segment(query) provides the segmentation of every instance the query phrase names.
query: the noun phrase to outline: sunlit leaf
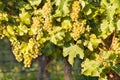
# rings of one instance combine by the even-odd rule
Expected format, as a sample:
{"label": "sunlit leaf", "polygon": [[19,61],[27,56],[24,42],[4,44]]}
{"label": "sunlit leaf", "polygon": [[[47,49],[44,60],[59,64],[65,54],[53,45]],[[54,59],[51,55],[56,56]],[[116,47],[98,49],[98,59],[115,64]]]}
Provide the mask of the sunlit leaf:
{"label": "sunlit leaf", "polygon": [[43,0],[28,0],[28,1],[31,5],[35,5],[38,6],[41,2]]}
{"label": "sunlit leaf", "polygon": [[24,9],[23,9],[21,14],[19,15],[22,22],[26,24],[30,24],[30,18],[31,20],[30,16],[31,17],[29,13],[24,11]]}
{"label": "sunlit leaf", "polygon": [[70,11],[69,6],[70,8],[70,2],[74,0],[61,0],[59,5],[58,2],[56,2],[58,7],[55,14],[55,17],[61,17],[68,16]]}
{"label": "sunlit leaf", "polygon": [[101,44],[101,39],[98,39],[95,34],[91,34],[90,37],[90,41],[92,44],[93,48],[96,48],[99,44],[100,42]]}
{"label": "sunlit leaf", "polygon": [[94,60],[92,60],[86,59],[82,64],[83,69],[82,70],[82,74],[84,74],[88,76],[100,76],[99,67],[101,64],[101,63]]}
{"label": "sunlit leaf", "polygon": [[89,47],[87,48],[91,51],[93,51],[93,46],[91,42],[89,42],[87,47]]}
{"label": "sunlit leaf", "polygon": [[29,34],[31,35],[36,34],[37,34],[38,28],[35,26],[31,26]]}
{"label": "sunlit leaf", "polygon": [[117,30],[120,30],[120,20],[118,20],[117,23]]}
{"label": "sunlit leaf", "polygon": [[7,26],[7,30],[9,34],[14,35],[14,31],[12,26]]}
{"label": "sunlit leaf", "polygon": [[74,59],[78,54],[80,58],[83,59],[84,55],[83,49],[76,45],[72,45],[69,47],[64,47],[63,50],[63,55],[64,57],[68,56],[68,60],[71,65],[73,66],[74,60]]}
{"label": "sunlit leaf", "polygon": [[63,29],[70,30],[72,27],[70,20],[68,19],[69,20],[64,20],[62,23],[62,25]]}

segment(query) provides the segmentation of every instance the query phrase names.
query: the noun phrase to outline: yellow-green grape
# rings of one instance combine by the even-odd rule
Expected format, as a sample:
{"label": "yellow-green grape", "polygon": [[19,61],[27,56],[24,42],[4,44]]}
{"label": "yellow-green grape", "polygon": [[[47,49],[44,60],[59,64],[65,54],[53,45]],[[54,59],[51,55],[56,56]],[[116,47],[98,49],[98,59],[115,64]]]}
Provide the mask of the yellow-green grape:
{"label": "yellow-green grape", "polygon": [[44,5],[41,11],[43,17],[45,18],[50,17],[52,8],[51,3],[51,2],[52,1],[48,0],[47,1]]}
{"label": "yellow-green grape", "polygon": [[16,41],[13,41],[12,44],[12,48],[13,54],[14,54],[17,61],[20,62],[23,60],[22,53],[20,53],[20,42]]}
{"label": "yellow-green grape", "polygon": [[39,27],[40,25],[39,17],[32,17],[33,24],[31,24],[35,27]]}
{"label": "yellow-green grape", "polygon": [[79,1],[74,1],[72,5],[72,8],[70,16],[72,20],[73,21],[74,21],[78,20],[80,11],[81,11],[81,6]]}
{"label": "yellow-green grape", "polygon": [[52,8],[51,2],[52,1],[48,0],[47,1],[44,5],[41,11],[42,15],[45,20],[44,19],[44,24],[43,29],[49,32],[51,31],[52,27],[52,14],[51,16]]}
{"label": "yellow-green grape", "polygon": [[85,30],[85,28],[86,20],[80,20],[82,21],[77,21],[73,23],[73,29],[71,35],[74,39],[74,40],[78,40],[76,39],[80,38],[80,36]]}
{"label": "yellow-green grape", "polygon": [[[35,59],[36,58],[38,57],[40,48],[40,44],[34,39],[32,37],[29,41],[28,45],[29,49],[29,51],[32,55],[30,56]],[[32,47],[29,47],[30,46]]]}
{"label": "yellow-green grape", "polygon": [[30,38],[29,41],[27,49],[25,53],[23,53],[23,55],[25,67],[30,67],[32,60],[36,58],[40,55],[40,51],[39,53],[40,50],[39,46],[40,48],[40,46],[38,42],[33,38]]}
{"label": "yellow-green grape", "polygon": [[40,55],[40,44],[34,39],[36,38],[30,38],[28,42],[29,43],[25,42],[13,41],[12,44],[12,49],[13,53],[15,56],[17,61],[20,62],[24,60],[24,63],[25,67],[30,67],[32,60],[36,58]]}
{"label": "yellow-green grape", "polygon": [[35,27],[39,27],[40,28],[41,27],[44,20],[43,20],[42,16],[38,16],[36,17],[32,17],[33,24],[31,24]]}
{"label": "yellow-green grape", "polygon": [[23,59],[24,57],[24,61],[25,67],[30,67],[32,59],[33,58],[29,55],[31,54],[24,54]]}
{"label": "yellow-green grape", "polygon": [[35,34],[40,35],[42,36],[43,34],[42,30],[43,30],[42,26],[43,28],[43,18],[40,16],[35,16],[37,17],[32,17],[32,20],[33,22],[30,28],[29,34],[32,35],[37,35]]}
{"label": "yellow-green grape", "polygon": [[52,22],[51,18],[46,18],[44,24],[43,29],[49,32],[51,32],[52,26],[51,20]]}

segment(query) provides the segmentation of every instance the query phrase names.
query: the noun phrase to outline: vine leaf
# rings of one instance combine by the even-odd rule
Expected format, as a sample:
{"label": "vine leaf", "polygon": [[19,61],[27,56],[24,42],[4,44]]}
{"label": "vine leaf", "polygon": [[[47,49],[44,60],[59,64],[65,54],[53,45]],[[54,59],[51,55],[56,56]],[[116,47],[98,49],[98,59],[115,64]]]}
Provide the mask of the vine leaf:
{"label": "vine leaf", "polygon": [[60,2],[60,4],[56,4],[58,7],[55,13],[55,17],[63,17],[69,15],[70,9],[69,10],[70,4],[70,2],[74,1],[72,0],[60,0],[62,1],[57,1],[56,3]]}
{"label": "vine leaf", "polygon": [[28,2],[32,5],[37,5],[38,6],[41,2],[43,0],[28,0]]}
{"label": "vine leaf", "polygon": [[68,60],[71,65],[73,66],[74,60],[74,59],[78,54],[80,58],[83,59],[84,55],[83,49],[76,45],[72,45],[69,47],[64,47],[63,50],[63,55],[64,57],[68,56]]}
{"label": "vine leaf", "polygon": [[[97,36],[95,34],[92,34],[90,35],[90,41],[88,45],[88,47],[90,50],[93,51],[93,49],[92,48],[96,48],[99,44],[101,42],[101,39],[98,39]],[[89,46],[91,46],[89,47]],[[92,47],[90,48],[90,47]]]}
{"label": "vine leaf", "polygon": [[69,19],[64,19],[62,23],[62,27],[63,29],[70,30],[72,27],[71,23]]}
{"label": "vine leaf", "polygon": [[28,31],[28,30],[27,26],[26,26],[22,24],[21,23],[18,27],[18,32],[20,36],[21,34],[21,36],[27,33]]}
{"label": "vine leaf", "polygon": [[99,68],[100,64],[100,62],[93,60],[86,59],[82,64],[83,69],[82,70],[82,74],[89,76],[100,76]]}
{"label": "vine leaf", "polygon": [[120,20],[118,20],[117,23],[117,30],[120,30]]}
{"label": "vine leaf", "polygon": [[107,36],[108,36],[110,32],[109,31],[109,22],[107,20],[103,20],[100,26],[101,33],[100,37],[104,38],[103,39],[107,38]]}
{"label": "vine leaf", "polygon": [[29,33],[30,32],[29,34],[32,35],[33,34],[37,34],[38,28],[35,26],[31,26]]}
{"label": "vine leaf", "polygon": [[120,65],[118,64],[116,64],[116,65],[112,67],[113,72],[114,70],[120,77]]}
{"label": "vine leaf", "polygon": [[14,31],[12,27],[13,26],[9,26],[8,24],[7,28],[7,32],[12,35],[14,35]]}
{"label": "vine leaf", "polygon": [[24,9],[20,10],[23,12],[19,15],[20,17],[21,22],[23,22],[25,24],[29,25],[30,23],[30,17],[31,17],[29,13],[27,11],[26,13]]}
{"label": "vine leaf", "polygon": [[64,40],[63,40],[65,36],[65,34],[62,30],[61,32],[57,32],[57,33],[51,35],[50,40],[51,42],[59,46],[62,46],[64,42]]}

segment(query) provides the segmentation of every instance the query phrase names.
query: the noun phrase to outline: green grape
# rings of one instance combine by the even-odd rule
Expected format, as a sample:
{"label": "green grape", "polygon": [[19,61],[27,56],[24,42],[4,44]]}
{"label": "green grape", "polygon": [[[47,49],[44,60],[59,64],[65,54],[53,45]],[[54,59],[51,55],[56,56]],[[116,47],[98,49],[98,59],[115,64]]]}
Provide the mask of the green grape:
{"label": "green grape", "polygon": [[52,7],[51,2],[52,1],[48,0],[47,1],[44,5],[41,11],[42,15],[45,20],[44,19],[44,24],[43,29],[49,32],[51,31],[52,27],[52,17],[51,12],[52,14]]}
{"label": "green grape", "polygon": [[30,67],[32,59],[32,57],[28,54],[24,54],[23,59],[24,57],[24,61],[25,67]]}
{"label": "green grape", "polygon": [[70,16],[72,20],[73,21],[74,21],[78,20],[80,11],[81,11],[81,6],[79,1],[74,1],[72,5],[72,8]]}
{"label": "green grape", "polygon": [[13,41],[12,44],[12,48],[13,54],[14,54],[17,61],[20,62],[23,60],[22,53],[20,53],[20,42],[18,41]]}
{"label": "green grape", "polygon": [[39,51],[40,53],[40,46],[38,42],[35,42],[37,41],[33,38],[30,38],[28,43],[27,44],[27,49],[25,53],[23,53],[23,55],[25,67],[30,67],[32,60],[38,57],[38,55],[40,55]]}
{"label": "green grape", "polygon": [[82,21],[78,21],[74,22],[72,26],[73,26],[73,29],[71,35],[74,39],[75,40],[76,40],[81,37],[80,36],[83,32],[84,34],[85,28],[86,20],[80,20]]}

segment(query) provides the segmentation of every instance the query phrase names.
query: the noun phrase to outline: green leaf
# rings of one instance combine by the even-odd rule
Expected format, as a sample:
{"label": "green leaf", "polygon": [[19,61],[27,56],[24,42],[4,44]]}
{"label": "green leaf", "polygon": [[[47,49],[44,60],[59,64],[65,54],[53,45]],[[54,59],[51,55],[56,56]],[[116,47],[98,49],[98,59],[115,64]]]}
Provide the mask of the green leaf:
{"label": "green leaf", "polygon": [[[53,55],[56,51],[56,48],[54,44],[48,41],[48,42],[45,43],[43,48],[42,49],[42,53],[48,56]],[[57,54],[58,53],[56,53],[56,54]]]}
{"label": "green leaf", "polygon": [[69,2],[73,0],[63,0],[63,2],[64,2],[62,7],[63,15],[67,15],[70,11],[69,7],[70,5],[70,3]]}
{"label": "green leaf", "polygon": [[120,65],[118,64],[116,64],[116,65],[112,67],[113,72],[114,70],[120,77]]}
{"label": "green leaf", "polygon": [[19,13],[20,19],[24,24],[25,24],[29,25],[30,23],[31,16],[30,13],[24,11],[26,10],[22,9],[21,8],[22,13],[20,15]]}
{"label": "green leaf", "polygon": [[106,0],[102,0],[101,2],[102,8],[103,6],[106,10],[107,15],[106,13],[106,15],[108,20],[111,21],[114,19],[114,15],[116,12],[116,10],[118,10],[120,6],[120,1],[118,0],[112,0],[108,1]]}
{"label": "green leaf", "polygon": [[103,20],[100,26],[100,28],[102,32],[107,31],[108,31],[108,30],[109,25],[108,27],[109,23],[107,20]]}
{"label": "green leaf", "polygon": [[28,31],[28,30],[27,26],[26,26],[22,24],[21,23],[18,27],[18,31],[19,35],[23,35],[27,33]]}
{"label": "green leaf", "polygon": [[22,42],[20,47],[21,53],[26,54],[28,54],[28,44],[26,42]]}
{"label": "green leaf", "polygon": [[107,76],[103,71],[100,75],[99,79],[97,80],[108,80]]}
{"label": "green leaf", "polygon": [[98,4],[97,4],[93,2],[89,3],[91,4],[86,4],[84,8],[83,7],[83,12],[84,12],[86,16],[87,14],[87,17],[91,19],[95,17],[97,15],[99,15],[98,10]]}
{"label": "green leaf", "polygon": [[62,0],[55,0],[55,5],[58,6],[59,6]]}
{"label": "green leaf", "polygon": [[[58,6],[57,10],[55,11],[55,15],[53,16],[58,17],[64,17],[69,15],[70,9],[69,10],[70,4],[73,0],[62,0],[60,1],[56,1],[56,5]],[[59,4],[57,3],[60,2]]]}
{"label": "green leaf", "polygon": [[12,26],[8,25],[7,28],[7,32],[12,35],[14,35],[14,31]]}
{"label": "green leaf", "polygon": [[85,5],[85,7],[83,9],[84,13],[87,15],[91,14],[92,12],[91,8],[91,4],[89,4]]}
{"label": "green leaf", "polygon": [[10,35],[6,29],[4,31],[3,29],[3,34],[8,37],[10,37]]}
{"label": "green leaf", "polygon": [[73,66],[74,60],[74,59],[78,54],[80,58],[83,59],[84,55],[84,53],[83,49],[76,45],[72,45],[68,47],[64,47],[63,50],[63,55],[64,57],[68,56],[68,60],[71,65]]}
{"label": "green leaf", "polygon": [[3,10],[4,9],[4,5],[2,1],[0,1],[0,10]]}
{"label": "green leaf", "polygon": [[110,33],[109,27],[109,23],[105,18],[100,25],[101,35],[98,37],[102,37],[103,39],[107,38],[107,37]]}
{"label": "green leaf", "polygon": [[89,47],[87,48],[91,51],[93,51],[93,46],[91,42],[89,42],[87,47]]}
{"label": "green leaf", "polygon": [[105,60],[113,63],[112,65],[114,65],[114,63],[113,60],[114,62],[117,58],[117,56],[115,52],[113,51],[104,51],[100,53],[100,57],[101,57]]}
{"label": "green leaf", "polygon": [[120,32],[120,18],[117,22],[117,30],[119,30]]}
{"label": "green leaf", "polygon": [[38,32],[38,27],[36,26],[31,26],[29,33],[31,35],[37,34]]}
{"label": "green leaf", "polygon": [[63,40],[65,36],[65,32],[61,31],[58,32],[54,34],[51,34],[50,39],[51,42],[59,46],[62,46],[64,44],[64,40]]}
{"label": "green leaf", "polygon": [[109,31],[112,32],[115,30],[115,25],[113,24],[115,24],[112,20],[109,25]]}
{"label": "green leaf", "polygon": [[90,37],[90,41],[92,44],[93,48],[96,48],[99,44],[101,41],[101,39],[97,39],[96,35],[95,34],[91,34]]}
{"label": "green leaf", "polygon": [[70,30],[72,27],[71,23],[69,19],[64,19],[62,22],[62,28],[68,30]]}
{"label": "green leaf", "polygon": [[115,53],[112,53],[110,54],[108,59],[113,61],[113,59],[114,61],[117,57]]}
{"label": "green leaf", "polygon": [[100,62],[93,60],[86,59],[82,64],[83,69],[82,70],[82,74],[89,76],[100,76],[100,71],[99,73],[100,69],[99,71],[100,63]]}
{"label": "green leaf", "polygon": [[28,1],[32,6],[36,6],[34,5],[39,6],[39,4],[40,4],[42,0],[28,0]]}

